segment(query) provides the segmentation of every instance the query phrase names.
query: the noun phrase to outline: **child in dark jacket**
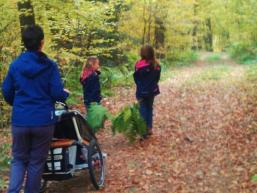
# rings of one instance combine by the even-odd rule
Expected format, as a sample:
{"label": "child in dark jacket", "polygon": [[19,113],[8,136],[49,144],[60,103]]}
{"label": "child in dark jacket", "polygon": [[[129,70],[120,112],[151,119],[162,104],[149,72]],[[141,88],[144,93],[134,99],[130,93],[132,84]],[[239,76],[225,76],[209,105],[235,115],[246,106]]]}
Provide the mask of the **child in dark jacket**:
{"label": "child in dark jacket", "polygon": [[94,56],[90,56],[92,57],[89,57],[83,67],[80,78],[80,81],[83,87],[84,103],[86,108],[88,109],[89,105],[93,102],[100,103],[102,98],[101,95],[100,81],[99,78],[100,73],[99,69],[100,67],[100,63],[98,58]]}
{"label": "child in dark jacket", "polygon": [[161,68],[158,61],[156,59],[154,50],[151,46],[147,45],[141,48],[141,60],[138,61],[135,66],[134,79],[134,80],[136,84],[136,97],[139,102],[140,106],[140,113],[144,120],[145,120],[148,130],[146,134],[144,135],[145,139],[148,135],[152,135],[153,117],[153,107],[154,99],[156,95],[160,94],[158,83],[160,79]]}

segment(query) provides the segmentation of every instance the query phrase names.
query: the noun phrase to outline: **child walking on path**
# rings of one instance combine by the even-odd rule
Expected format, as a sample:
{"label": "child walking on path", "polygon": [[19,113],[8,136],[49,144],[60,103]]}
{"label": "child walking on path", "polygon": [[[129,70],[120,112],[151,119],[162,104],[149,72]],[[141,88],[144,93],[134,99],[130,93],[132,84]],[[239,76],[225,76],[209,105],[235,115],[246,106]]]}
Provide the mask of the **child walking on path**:
{"label": "child walking on path", "polygon": [[92,56],[88,58],[82,69],[81,75],[80,77],[80,81],[83,87],[84,104],[85,104],[86,109],[88,109],[91,102],[92,103],[93,102],[100,103],[102,98],[101,96],[100,79],[99,81],[100,70],[99,72],[100,67],[100,63],[98,58],[94,56]]}
{"label": "child walking on path", "polygon": [[134,80],[136,84],[136,97],[139,102],[140,106],[140,113],[143,118],[145,121],[148,129],[146,135],[145,133],[144,138],[146,138],[150,135],[152,135],[153,121],[153,107],[154,99],[156,95],[160,94],[158,83],[160,79],[161,69],[159,62],[156,60],[155,56],[155,52],[152,46],[148,45],[141,47],[141,53],[140,51],[141,58],[142,59],[137,62],[136,61],[134,76]]}

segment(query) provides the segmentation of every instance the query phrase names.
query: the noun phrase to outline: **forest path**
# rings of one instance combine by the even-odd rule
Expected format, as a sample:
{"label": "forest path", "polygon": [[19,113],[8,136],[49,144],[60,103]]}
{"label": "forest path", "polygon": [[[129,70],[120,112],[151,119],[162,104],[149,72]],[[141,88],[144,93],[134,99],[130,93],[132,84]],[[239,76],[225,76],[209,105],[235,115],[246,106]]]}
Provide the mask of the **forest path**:
{"label": "forest path", "polygon": [[[138,141],[134,144],[130,144],[120,135],[112,136],[109,126],[98,134],[99,141],[104,151],[108,153],[107,164],[106,187],[99,193],[229,193],[250,193],[257,192],[257,184],[250,181],[251,176],[256,172],[257,148],[257,133],[248,129],[256,114],[255,108],[249,107],[251,100],[244,78],[246,67],[237,65],[225,55],[216,61],[208,62],[204,56],[192,66],[173,70],[170,77],[160,83],[161,93],[155,100],[154,135],[149,139],[143,142]],[[71,180],[50,184],[49,193],[74,193],[95,192],[84,172]],[[135,102],[134,95],[134,89],[117,89],[116,96],[104,100],[103,104],[109,108],[112,112],[116,112],[126,105]]]}

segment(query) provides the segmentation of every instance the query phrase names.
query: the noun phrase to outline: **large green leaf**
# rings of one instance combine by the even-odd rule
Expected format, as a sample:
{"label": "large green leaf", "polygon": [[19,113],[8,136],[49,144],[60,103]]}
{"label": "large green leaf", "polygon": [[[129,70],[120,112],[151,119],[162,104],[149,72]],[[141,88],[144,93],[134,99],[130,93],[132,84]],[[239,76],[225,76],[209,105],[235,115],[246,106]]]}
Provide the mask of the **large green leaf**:
{"label": "large green leaf", "polygon": [[120,133],[124,134],[124,135],[130,142],[134,142],[138,136],[142,136],[145,134],[147,127],[145,122],[142,118],[139,112],[139,108],[138,104],[134,104],[126,107],[113,119],[113,123],[112,128],[113,134]]}
{"label": "large green leaf", "polygon": [[257,182],[257,174],[256,174],[251,177],[251,181],[256,182]]}
{"label": "large green leaf", "polygon": [[108,112],[106,108],[103,107],[103,106],[96,103],[91,103],[87,112],[86,119],[91,128],[96,132],[101,128],[103,128],[103,124],[107,117],[111,118],[111,116]]}

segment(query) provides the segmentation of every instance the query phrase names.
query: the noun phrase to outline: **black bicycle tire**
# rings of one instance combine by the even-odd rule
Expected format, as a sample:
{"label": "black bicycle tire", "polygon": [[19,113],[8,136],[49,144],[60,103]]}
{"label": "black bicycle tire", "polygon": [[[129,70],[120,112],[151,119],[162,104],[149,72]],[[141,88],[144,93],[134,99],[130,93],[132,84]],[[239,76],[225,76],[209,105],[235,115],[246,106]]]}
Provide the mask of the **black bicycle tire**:
{"label": "black bicycle tire", "polygon": [[[101,150],[99,146],[95,140],[91,140],[90,144],[88,148],[88,168],[90,176],[91,181],[94,186],[97,190],[101,189],[104,185],[104,181],[105,169],[104,162]],[[101,182],[99,183],[95,176],[94,171],[92,164],[92,154],[93,148],[96,146],[98,152],[100,156],[100,160],[102,168],[101,169]]]}

